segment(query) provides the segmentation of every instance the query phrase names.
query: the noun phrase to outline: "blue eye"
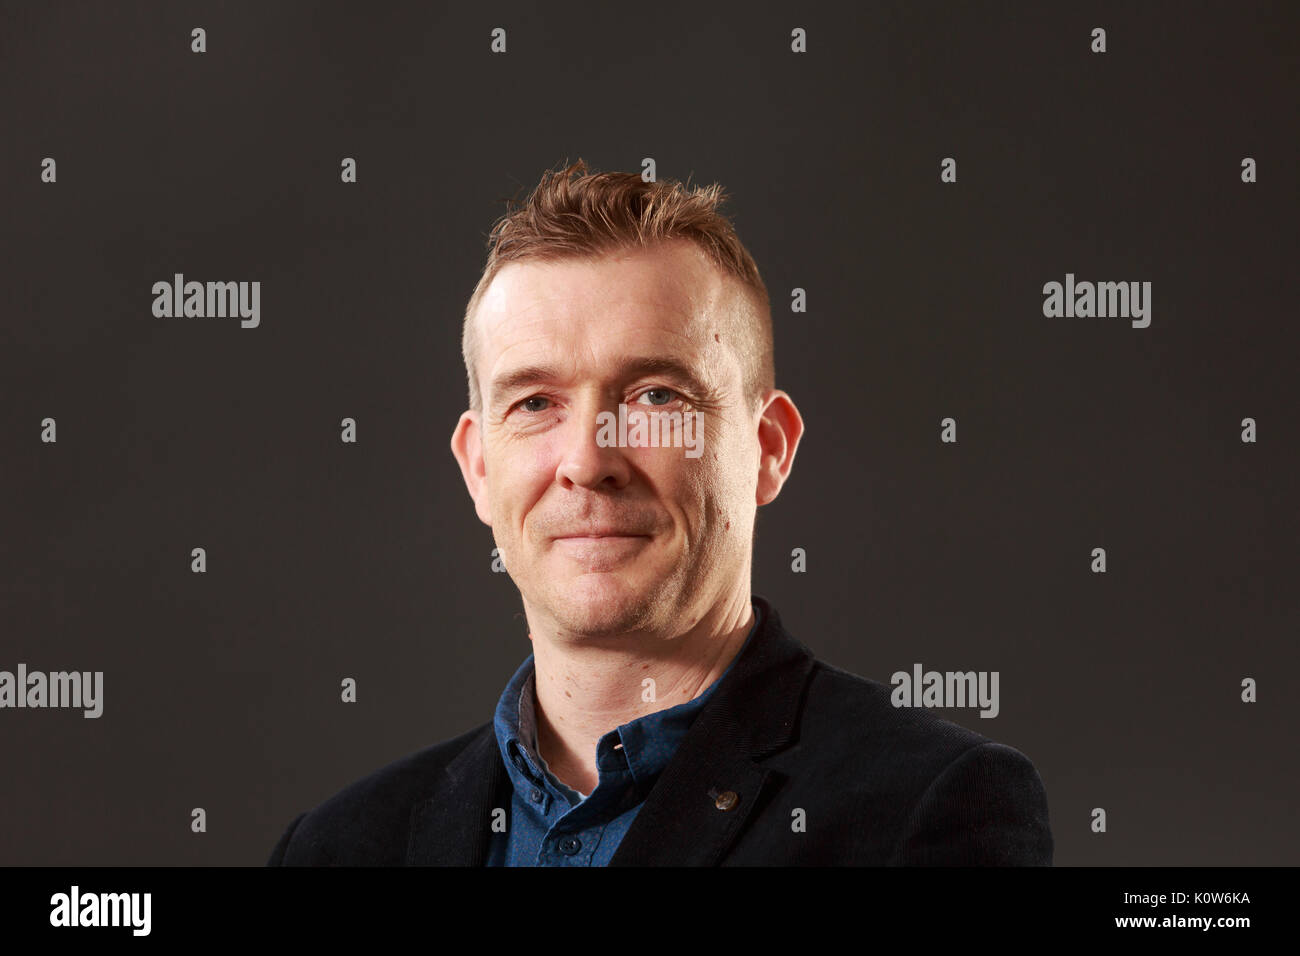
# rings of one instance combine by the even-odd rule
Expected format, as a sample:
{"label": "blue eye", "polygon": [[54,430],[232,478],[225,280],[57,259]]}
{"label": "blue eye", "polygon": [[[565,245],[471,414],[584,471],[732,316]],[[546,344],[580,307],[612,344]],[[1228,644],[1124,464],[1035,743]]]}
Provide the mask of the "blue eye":
{"label": "blue eye", "polygon": [[649,404],[656,405],[662,405],[670,403],[677,394],[675,391],[665,388],[651,388],[642,393],[643,397],[656,393],[660,393],[669,396],[665,401],[657,402],[652,400]]}
{"label": "blue eye", "polygon": [[[522,407],[531,402],[547,402],[550,400],[542,396],[532,396],[519,402],[516,407]],[[531,411],[540,411],[544,409],[540,408],[530,408],[524,410]]]}

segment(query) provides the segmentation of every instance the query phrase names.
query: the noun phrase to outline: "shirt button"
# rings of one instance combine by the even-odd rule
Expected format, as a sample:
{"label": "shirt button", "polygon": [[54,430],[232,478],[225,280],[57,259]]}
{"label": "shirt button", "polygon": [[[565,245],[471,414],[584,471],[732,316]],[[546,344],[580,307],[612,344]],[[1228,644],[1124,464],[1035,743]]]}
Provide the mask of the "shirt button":
{"label": "shirt button", "polygon": [[572,836],[567,836],[560,840],[558,847],[563,854],[571,856],[575,854],[580,850],[582,845],[580,840]]}
{"label": "shirt button", "polygon": [[534,788],[530,791],[529,798],[535,803],[541,802],[543,794],[539,789]]}
{"label": "shirt button", "polygon": [[733,791],[728,790],[721,793],[715,798],[715,807],[720,810],[727,811],[735,807],[739,800],[738,795]]}

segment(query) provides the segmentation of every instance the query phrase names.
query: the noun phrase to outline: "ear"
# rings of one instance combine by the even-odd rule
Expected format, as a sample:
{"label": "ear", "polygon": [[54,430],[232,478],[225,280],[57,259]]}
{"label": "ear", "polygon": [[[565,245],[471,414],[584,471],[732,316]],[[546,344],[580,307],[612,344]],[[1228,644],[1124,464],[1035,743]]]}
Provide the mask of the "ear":
{"label": "ear", "polygon": [[476,511],[481,520],[490,527],[492,525],[489,494],[485,474],[485,461],[482,453],[481,434],[481,413],[470,410],[461,415],[451,439],[451,450],[459,465],[468,490],[475,504]]}
{"label": "ear", "polygon": [[759,417],[757,435],[760,449],[759,470],[756,492],[756,503],[761,507],[776,498],[791,470],[797,447],[804,430],[802,419],[791,398],[783,390],[772,390],[765,398]]}

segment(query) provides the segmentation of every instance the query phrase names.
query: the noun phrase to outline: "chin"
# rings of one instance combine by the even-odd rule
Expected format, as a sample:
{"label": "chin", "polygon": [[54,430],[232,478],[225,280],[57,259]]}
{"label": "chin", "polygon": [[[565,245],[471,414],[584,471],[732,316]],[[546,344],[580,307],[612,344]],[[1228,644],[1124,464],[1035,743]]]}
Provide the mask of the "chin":
{"label": "chin", "polygon": [[563,627],[578,633],[594,635],[613,632],[624,632],[642,627],[653,619],[661,588],[644,582],[627,582],[618,575],[606,573],[588,573],[569,577],[550,595],[555,618]]}

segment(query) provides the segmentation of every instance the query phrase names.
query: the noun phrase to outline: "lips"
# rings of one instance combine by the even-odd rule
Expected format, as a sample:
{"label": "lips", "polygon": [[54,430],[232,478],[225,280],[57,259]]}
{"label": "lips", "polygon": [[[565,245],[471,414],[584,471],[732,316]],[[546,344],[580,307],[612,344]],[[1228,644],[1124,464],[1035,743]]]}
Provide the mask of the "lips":
{"label": "lips", "polygon": [[[593,531],[556,537],[551,544],[555,554],[567,562],[575,562],[582,573],[612,572],[636,560],[652,546],[653,536],[643,534],[606,534]],[[603,532],[611,529],[599,529]]]}
{"label": "lips", "polygon": [[557,539],[621,537],[648,537],[648,535],[631,531],[617,529],[603,528],[601,529],[581,530],[556,536]]}

